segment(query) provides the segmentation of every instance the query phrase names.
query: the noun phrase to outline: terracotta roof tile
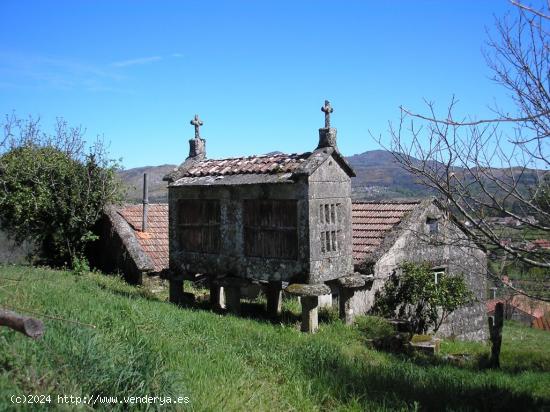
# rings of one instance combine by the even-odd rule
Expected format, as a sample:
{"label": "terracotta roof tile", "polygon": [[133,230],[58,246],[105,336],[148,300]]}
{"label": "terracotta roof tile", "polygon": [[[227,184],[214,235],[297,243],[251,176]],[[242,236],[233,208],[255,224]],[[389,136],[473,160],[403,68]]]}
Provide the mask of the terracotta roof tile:
{"label": "terracotta roof tile", "polygon": [[142,205],[129,205],[123,206],[116,211],[125,219],[135,232],[137,239],[143,250],[151,259],[154,265],[155,272],[159,272],[168,268],[169,261],[168,244],[168,204],[150,204],[148,210],[147,232],[142,232],[142,213],[143,209]]}
{"label": "terracotta roof tile", "polygon": [[486,301],[486,306],[487,312],[494,312],[497,302],[501,302],[507,306],[517,309],[535,318],[541,318],[550,313],[550,303],[533,300],[526,296],[517,294],[510,298],[504,299],[494,299]]}
{"label": "terracotta roof tile", "polygon": [[534,319],[532,323],[532,327],[538,329],[549,331],[550,331],[550,320],[546,318],[542,317],[541,317]]}
{"label": "terracotta roof tile", "polygon": [[269,174],[294,172],[312,153],[305,153],[303,154],[281,154],[222,159],[206,159],[196,163],[193,167],[186,171],[181,177],[220,176],[238,174]]}
{"label": "terracotta roof tile", "polygon": [[401,202],[391,201],[381,201],[379,202],[353,202],[352,207],[353,254],[355,263],[359,263],[365,259],[369,253],[373,252],[376,248],[380,246],[384,238],[395,226],[399,224],[406,215],[408,213],[418,206],[419,201],[405,201]]}

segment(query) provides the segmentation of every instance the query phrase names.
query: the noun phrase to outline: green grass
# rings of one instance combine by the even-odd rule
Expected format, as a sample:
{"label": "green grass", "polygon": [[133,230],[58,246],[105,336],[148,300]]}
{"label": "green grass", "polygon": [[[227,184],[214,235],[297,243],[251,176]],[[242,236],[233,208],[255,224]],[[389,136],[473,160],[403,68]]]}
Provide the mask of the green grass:
{"label": "green grass", "polygon": [[[329,310],[317,335],[299,333],[296,301],[286,305],[282,323],[273,323],[263,319],[256,303],[244,305],[245,316],[241,317],[214,313],[204,308],[179,308],[167,303],[145,289],[132,287],[115,278],[96,274],[76,276],[66,272],[22,267],[0,267],[0,305],[41,314],[46,326],[46,335],[40,340],[34,341],[6,328],[0,328],[0,410],[14,410],[9,397],[16,394],[135,396],[188,396],[191,402],[187,405],[171,406],[149,405],[148,409],[217,411],[254,410],[339,410],[343,411],[441,409],[464,410],[541,410],[550,408],[550,333],[531,330],[509,322],[505,327],[501,371],[480,369],[479,364],[490,349],[486,344],[443,342],[442,355],[434,359],[420,356],[412,357],[379,352],[368,347],[367,339],[388,332],[387,324],[377,318],[362,317],[355,327],[345,327]],[[472,357],[461,363],[444,359],[447,353],[469,353]],[[100,410],[127,410],[128,405],[96,406]],[[96,326],[92,327],[51,318],[62,318]],[[86,405],[80,405],[81,410],[91,409]],[[65,410],[73,410],[75,406],[65,406]],[[144,404],[133,408],[146,409]]]}

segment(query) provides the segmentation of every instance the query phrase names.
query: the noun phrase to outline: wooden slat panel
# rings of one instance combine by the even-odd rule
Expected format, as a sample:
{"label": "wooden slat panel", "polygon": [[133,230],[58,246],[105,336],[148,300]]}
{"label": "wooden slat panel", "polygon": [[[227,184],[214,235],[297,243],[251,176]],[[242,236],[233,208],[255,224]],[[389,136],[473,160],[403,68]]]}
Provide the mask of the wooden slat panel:
{"label": "wooden slat panel", "polygon": [[246,200],[243,202],[244,240],[245,254],[248,256],[277,258],[286,259],[297,259],[298,238],[297,233],[297,202],[294,200]]}
{"label": "wooden slat panel", "polygon": [[178,202],[177,222],[180,247],[185,251],[189,251],[207,253],[218,253],[220,248],[220,204],[218,200],[189,200],[185,199]]}

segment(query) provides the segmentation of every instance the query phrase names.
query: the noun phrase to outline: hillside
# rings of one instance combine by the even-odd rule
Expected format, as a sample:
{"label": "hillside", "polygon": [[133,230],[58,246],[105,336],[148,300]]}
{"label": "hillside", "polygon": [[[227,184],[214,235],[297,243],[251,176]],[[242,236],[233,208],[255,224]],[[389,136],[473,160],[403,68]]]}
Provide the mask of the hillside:
{"label": "hillside", "polygon": [[[415,183],[415,178],[398,165],[389,151],[377,150],[354,155],[346,158],[355,170],[358,177],[351,179],[355,197],[373,199],[418,196],[425,196],[420,185]],[[131,202],[139,202],[142,197],[142,189],[143,173],[147,172],[149,177],[149,191],[150,201],[163,202],[167,201],[166,183],[162,181],[162,177],[177,165],[162,165],[135,168],[122,171],[120,175],[128,191],[127,199]]]}
{"label": "hillside", "polygon": [[[355,171],[357,176],[352,179],[353,198],[358,199],[377,200],[382,199],[412,197],[418,198],[425,197],[430,194],[425,187],[418,183],[418,179],[400,166],[389,151],[381,150],[374,150],[350,156],[346,158]],[[128,169],[119,173],[127,189],[127,201],[132,202],[139,202],[142,197],[142,189],[143,173],[147,172],[149,177],[149,194],[151,202],[167,202],[167,196],[166,183],[162,181],[162,177],[177,166],[168,164],[159,166],[150,166]],[[535,184],[540,171],[534,170],[523,173],[519,169],[513,173],[521,174],[519,190]],[[492,169],[493,174],[501,177],[508,173],[510,169]],[[456,173],[465,173],[465,169],[456,168]],[[491,188],[491,183],[487,186]]]}
{"label": "hillside", "polygon": [[148,166],[135,168],[124,170],[119,172],[119,175],[123,182],[127,191],[126,198],[128,202],[138,202],[142,199],[143,191],[143,174],[148,173],[149,193],[149,201],[153,203],[163,203],[167,202],[167,194],[166,183],[162,179],[166,174],[176,167],[176,165],[165,164],[160,166]]}
{"label": "hillside", "polygon": [[[370,349],[365,341],[387,330],[387,324],[379,318],[360,318],[357,326],[348,327],[328,313],[323,314],[319,332],[311,336],[298,331],[299,305],[293,300],[285,301],[282,320],[273,323],[266,320],[262,302],[244,302],[241,317],[211,311],[204,305],[182,308],[166,303],[164,293],[155,295],[142,287],[132,287],[113,277],[92,273],[79,275],[40,268],[0,266],[0,300],[4,305],[44,319],[46,331],[43,339],[35,341],[6,328],[0,328],[0,341],[4,350],[0,351],[0,410],[29,410],[11,403],[12,395],[51,395],[50,401],[31,409],[50,410],[180,410],[273,411],[441,410],[442,406],[455,410],[547,410],[550,406],[550,334],[507,322],[504,328],[500,370],[480,370],[479,363],[491,350],[486,344],[442,341],[442,356],[431,358],[395,355]],[[143,397],[147,395],[187,399],[190,404],[169,405],[141,404],[122,397]],[[94,405],[61,404],[58,396],[79,397]],[[453,363],[446,357],[452,353],[461,361]]]}

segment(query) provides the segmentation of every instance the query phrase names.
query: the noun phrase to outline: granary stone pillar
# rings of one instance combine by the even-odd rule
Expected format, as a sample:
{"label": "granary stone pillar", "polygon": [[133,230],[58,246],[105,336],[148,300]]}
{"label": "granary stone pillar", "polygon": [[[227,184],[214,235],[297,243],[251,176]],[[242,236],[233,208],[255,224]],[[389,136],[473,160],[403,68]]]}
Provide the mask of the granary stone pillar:
{"label": "granary stone pillar", "polygon": [[331,290],[326,284],[292,284],[285,290],[289,293],[300,297],[302,309],[302,319],[301,330],[304,332],[315,333],[318,328],[318,310],[319,296],[328,294]]}
{"label": "granary stone pillar", "polygon": [[280,316],[282,308],[282,282],[278,281],[269,281],[267,287],[266,291],[267,303],[267,311],[269,316],[273,318]]}
{"label": "granary stone pillar", "polygon": [[245,279],[234,277],[228,277],[220,279],[219,284],[224,288],[225,294],[225,302],[227,310],[231,312],[236,314],[240,313],[241,307],[241,287],[247,285],[247,281]]}
{"label": "granary stone pillar", "polygon": [[225,308],[225,302],[224,289],[217,281],[214,277],[210,277],[210,301],[212,308],[216,310],[220,310]]}
{"label": "granary stone pillar", "polygon": [[184,297],[184,283],[183,276],[179,275],[172,275],[169,280],[169,302],[176,304],[182,304]]}
{"label": "granary stone pillar", "polygon": [[366,283],[364,277],[357,275],[353,275],[349,276],[345,276],[337,279],[339,290],[339,317],[347,324],[352,324],[355,318],[355,314],[351,305],[351,301],[357,289],[364,287]]}

